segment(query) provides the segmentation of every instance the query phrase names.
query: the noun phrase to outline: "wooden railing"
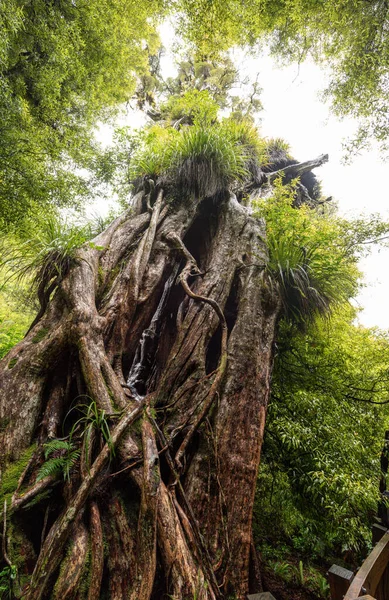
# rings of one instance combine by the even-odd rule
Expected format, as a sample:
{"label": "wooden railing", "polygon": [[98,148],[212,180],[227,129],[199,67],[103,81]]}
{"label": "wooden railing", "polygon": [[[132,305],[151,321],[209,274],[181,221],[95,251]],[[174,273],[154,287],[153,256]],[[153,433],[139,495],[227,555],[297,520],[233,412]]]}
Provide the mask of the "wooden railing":
{"label": "wooden railing", "polygon": [[387,531],[373,549],[357,572],[347,592],[344,597],[344,600],[355,600],[368,594],[378,600],[389,600],[389,531]]}
{"label": "wooden railing", "polygon": [[358,600],[362,599],[381,600],[389,600],[389,531],[386,531],[382,536],[355,575],[350,571],[334,565],[328,572],[331,594],[331,600]]}
{"label": "wooden railing", "polygon": [[373,541],[374,547],[356,574],[341,567],[333,565],[328,574],[331,596],[331,600],[389,600],[389,519],[387,482],[389,458],[389,430],[385,434],[385,443],[381,457],[381,473],[380,490],[383,496],[378,508],[378,522],[373,527]]}

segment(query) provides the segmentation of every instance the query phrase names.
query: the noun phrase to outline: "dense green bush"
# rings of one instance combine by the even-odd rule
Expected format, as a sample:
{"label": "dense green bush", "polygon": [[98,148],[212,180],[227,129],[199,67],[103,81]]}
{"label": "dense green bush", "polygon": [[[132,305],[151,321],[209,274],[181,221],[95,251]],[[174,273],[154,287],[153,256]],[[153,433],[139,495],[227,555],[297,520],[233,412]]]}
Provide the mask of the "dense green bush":
{"label": "dense green bush", "polygon": [[32,312],[31,308],[24,306],[21,300],[21,292],[11,282],[0,287],[0,358],[6,355],[13,346],[22,339],[28,328],[32,320]]}
{"label": "dense green bush", "polygon": [[327,319],[319,319],[304,332],[299,333],[285,322],[280,326],[272,385],[272,395],[269,409],[256,504],[256,523],[258,539],[272,543],[282,540],[306,557],[324,557],[335,553],[340,556],[347,551],[358,553],[370,543],[370,525],[377,508],[380,467],[379,459],[389,415],[386,403],[389,390],[387,374],[389,361],[389,340],[387,334],[355,325],[356,310],[344,307]]}
{"label": "dense green bush", "polygon": [[[314,320],[317,315],[327,313],[331,307],[345,302],[357,293],[359,272],[356,267],[360,249],[354,227],[334,214],[326,214],[303,205],[298,210],[294,207],[295,183],[283,185],[280,179],[275,184],[273,197],[255,202],[257,214],[266,220],[266,243],[269,254],[267,270],[273,282],[276,282],[281,295],[283,306],[283,314],[287,321],[305,326]],[[370,231],[368,224],[361,224],[361,241],[369,235]],[[354,252],[350,252],[349,246],[355,236]]]}

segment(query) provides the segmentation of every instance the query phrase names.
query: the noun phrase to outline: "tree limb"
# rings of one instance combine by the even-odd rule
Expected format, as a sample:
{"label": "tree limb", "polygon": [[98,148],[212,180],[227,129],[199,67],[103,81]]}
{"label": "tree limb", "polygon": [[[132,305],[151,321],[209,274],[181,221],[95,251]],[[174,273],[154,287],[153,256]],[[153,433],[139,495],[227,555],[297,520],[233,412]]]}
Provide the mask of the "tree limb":
{"label": "tree limb", "polygon": [[274,180],[281,176],[291,175],[295,177],[299,177],[306,172],[319,167],[326,163],[329,158],[328,154],[323,154],[315,159],[287,166],[283,168],[273,172],[267,174],[267,180],[269,184],[274,182]]}

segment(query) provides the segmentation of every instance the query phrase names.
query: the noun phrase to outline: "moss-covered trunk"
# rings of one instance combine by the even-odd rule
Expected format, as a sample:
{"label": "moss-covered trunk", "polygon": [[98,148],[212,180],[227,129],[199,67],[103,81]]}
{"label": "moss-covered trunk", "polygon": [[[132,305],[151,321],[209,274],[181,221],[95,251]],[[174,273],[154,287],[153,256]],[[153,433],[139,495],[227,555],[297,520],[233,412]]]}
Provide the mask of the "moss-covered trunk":
{"label": "moss-covered trunk", "polygon": [[[172,200],[161,189],[155,193],[147,207],[140,193],[136,209],[129,210],[93,241],[80,249],[77,259],[56,292],[42,318],[1,363],[1,441],[3,469],[2,501],[7,500],[6,534],[4,544],[9,562],[18,564],[18,581],[12,584],[16,594],[28,599],[53,598],[149,600],[167,595],[179,599],[243,598],[249,589],[252,508],[269,392],[275,325],[280,308],[275,289],[269,289],[265,273],[266,257],[263,222],[253,217],[231,194],[216,198]],[[54,458],[69,460],[69,451],[59,449],[45,460],[45,444],[52,439],[67,438],[72,429],[71,448],[81,450],[72,462],[69,479],[53,474],[36,479],[43,465]],[[110,427],[110,444],[104,443],[104,423]],[[96,408],[78,422],[87,404]]]}

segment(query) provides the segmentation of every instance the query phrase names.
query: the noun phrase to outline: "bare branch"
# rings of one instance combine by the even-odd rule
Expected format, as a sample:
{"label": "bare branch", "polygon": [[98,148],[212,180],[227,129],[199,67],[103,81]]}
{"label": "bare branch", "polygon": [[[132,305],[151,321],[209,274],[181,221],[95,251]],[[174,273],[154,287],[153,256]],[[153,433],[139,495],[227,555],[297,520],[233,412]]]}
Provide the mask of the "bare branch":
{"label": "bare branch", "polygon": [[306,172],[310,171],[315,168],[317,168],[328,162],[329,158],[328,154],[323,154],[315,159],[287,166],[283,168],[273,172],[267,174],[268,183],[271,183],[280,176],[291,175],[295,177],[299,177]]}

